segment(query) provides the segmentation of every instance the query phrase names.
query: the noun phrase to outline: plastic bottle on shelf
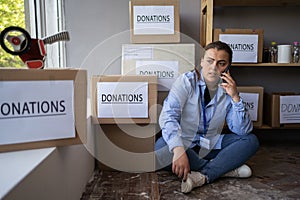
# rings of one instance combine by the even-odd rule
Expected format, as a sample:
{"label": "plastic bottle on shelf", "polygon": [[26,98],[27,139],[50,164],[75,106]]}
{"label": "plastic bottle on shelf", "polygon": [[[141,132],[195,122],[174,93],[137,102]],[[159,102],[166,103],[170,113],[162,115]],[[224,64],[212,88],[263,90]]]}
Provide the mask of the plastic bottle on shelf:
{"label": "plastic bottle on shelf", "polygon": [[294,41],[293,43],[292,54],[292,63],[298,63],[299,61],[299,43],[298,41]]}
{"label": "plastic bottle on shelf", "polygon": [[277,56],[278,54],[277,43],[273,41],[272,43],[271,41],[271,46],[269,52],[270,50],[270,62],[273,63],[277,63]]}

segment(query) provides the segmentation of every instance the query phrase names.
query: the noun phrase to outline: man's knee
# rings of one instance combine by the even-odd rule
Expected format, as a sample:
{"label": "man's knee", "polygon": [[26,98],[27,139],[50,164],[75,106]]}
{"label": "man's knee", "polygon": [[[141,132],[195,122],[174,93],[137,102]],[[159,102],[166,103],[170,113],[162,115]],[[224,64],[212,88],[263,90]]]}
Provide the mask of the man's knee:
{"label": "man's knee", "polygon": [[256,135],[254,134],[249,134],[247,138],[249,142],[249,143],[253,149],[257,150],[259,147],[259,141]]}

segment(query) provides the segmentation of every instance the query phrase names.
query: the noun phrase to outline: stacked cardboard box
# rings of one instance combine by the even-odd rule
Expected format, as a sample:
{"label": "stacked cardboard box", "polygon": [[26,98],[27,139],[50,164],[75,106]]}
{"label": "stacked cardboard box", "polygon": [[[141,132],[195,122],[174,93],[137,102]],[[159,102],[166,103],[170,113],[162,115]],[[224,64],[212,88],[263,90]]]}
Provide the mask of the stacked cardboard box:
{"label": "stacked cardboard box", "polygon": [[233,51],[233,55],[232,62],[235,63],[257,63],[257,62],[261,63],[263,58],[263,48],[264,30],[262,29],[254,29],[256,30],[248,29],[225,29],[225,32],[221,29],[214,29],[214,41],[218,41],[219,40],[227,43],[231,47]]}
{"label": "stacked cardboard box", "polygon": [[[129,76],[115,75],[103,75],[101,76],[92,76],[92,82],[91,93],[93,104],[92,106],[93,120],[96,124],[147,124],[155,124],[157,116],[156,106],[157,94],[157,76],[137,76],[133,75]],[[143,85],[147,94],[143,93]],[[138,110],[138,113],[132,113]],[[125,88],[131,86],[133,88]],[[106,88],[109,90],[106,93]],[[111,86],[115,86],[112,89]],[[99,88],[102,84],[103,86]]]}
{"label": "stacked cardboard box", "polygon": [[102,76],[92,76],[92,82],[91,93],[93,102],[92,107],[93,121],[96,125],[96,133],[95,137],[96,145],[96,150],[95,155],[98,160],[98,167],[102,170],[114,170],[130,172],[143,172],[155,170],[155,160],[154,147],[156,131],[157,113],[157,76],[113,75]]}
{"label": "stacked cardboard box", "polygon": [[240,95],[246,108],[249,112],[252,120],[253,122],[253,126],[256,127],[261,127],[263,123],[263,102],[264,88],[260,86],[241,86],[237,88]]}
{"label": "stacked cardboard box", "polygon": [[195,61],[195,44],[124,44],[122,47],[122,74],[125,75],[129,74],[150,76],[148,75],[156,75],[158,78],[158,91],[169,91],[173,83],[179,75],[190,70],[194,69]]}
{"label": "stacked cardboard box", "polygon": [[[179,4],[179,0],[166,0],[162,1],[158,0],[131,0],[129,5],[130,11],[130,26],[131,44],[124,44],[122,48],[122,74],[151,75],[158,75],[158,91],[168,91],[178,75],[187,71],[194,69],[195,65],[195,44],[180,44],[180,25]],[[160,104],[163,102],[157,102]]]}
{"label": "stacked cardboard box", "polygon": [[[157,116],[159,117],[164,100],[167,96],[172,85],[179,75],[195,68],[195,43],[180,43],[181,38],[180,27],[179,0],[145,0],[131,0],[130,5],[130,17],[131,39],[131,44],[124,44],[122,48],[122,74],[151,75],[157,75],[158,79],[157,112]],[[157,133],[158,138],[160,134],[160,126],[157,124],[155,132]]]}
{"label": "stacked cardboard box", "polygon": [[295,128],[299,128],[300,126],[300,95],[298,94],[292,93],[288,93],[284,92],[286,93],[275,93],[267,95],[265,99],[265,114],[264,119],[266,124],[274,128],[285,127]]}
{"label": "stacked cardboard box", "polygon": [[[187,71],[195,69],[195,43],[190,43],[186,44],[180,43],[180,25],[179,0],[145,0],[131,0],[129,5],[130,17],[131,44],[124,44],[122,48],[122,75],[127,74],[146,75],[153,74],[158,76],[158,104],[162,106],[164,98],[165,98],[172,84],[179,75]],[[158,115],[160,112],[159,107],[158,109]]]}
{"label": "stacked cardboard box", "polygon": [[157,0],[131,0],[129,4],[131,39],[131,43],[176,43],[180,42],[180,28],[179,5],[179,0],[163,0],[165,1]]}
{"label": "stacked cardboard box", "polygon": [[42,70],[28,69],[17,69],[0,69],[0,91],[1,95],[0,100],[1,107],[0,118],[1,129],[0,144],[0,152],[49,147],[56,146],[63,146],[75,144],[86,143],[87,125],[87,74],[86,70],[76,69],[46,69]]}
{"label": "stacked cardboard box", "polygon": [[[131,0],[129,4],[130,17],[130,34],[131,44],[122,44],[122,77],[94,77],[93,82],[94,92],[97,83],[105,81],[120,82],[117,78],[131,77],[131,81],[149,80],[149,77],[156,78],[156,94],[150,94],[150,86],[149,89],[149,96],[156,101],[149,103],[149,118],[120,118],[117,116],[110,118],[99,118],[99,113],[94,112],[95,119],[94,122],[99,124],[97,134],[98,149],[96,153],[100,159],[98,164],[100,169],[112,169],[124,171],[151,171],[155,170],[155,165],[154,146],[156,138],[156,134],[160,131],[157,122],[163,100],[165,99],[172,84],[178,76],[180,74],[193,69],[195,64],[195,44],[180,44],[180,28],[179,5],[179,0]],[[96,106],[92,110],[101,112]],[[96,101],[96,95],[92,97]],[[140,156],[145,157],[141,161]],[[98,102],[100,97],[98,96]]]}

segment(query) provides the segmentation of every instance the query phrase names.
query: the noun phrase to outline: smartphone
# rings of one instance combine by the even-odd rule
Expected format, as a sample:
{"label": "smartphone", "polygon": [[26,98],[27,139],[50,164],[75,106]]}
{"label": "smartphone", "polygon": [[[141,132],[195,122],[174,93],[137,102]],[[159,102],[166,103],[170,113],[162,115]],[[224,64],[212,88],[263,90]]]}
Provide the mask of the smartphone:
{"label": "smartphone", "polygon": [[[227,73],[230,67],[230,65],[228,65],[224,71],[221,73]],[[222,79],[223,83],[228,83],[223,79]],[[223,76],[225,75],[220,75]]]}

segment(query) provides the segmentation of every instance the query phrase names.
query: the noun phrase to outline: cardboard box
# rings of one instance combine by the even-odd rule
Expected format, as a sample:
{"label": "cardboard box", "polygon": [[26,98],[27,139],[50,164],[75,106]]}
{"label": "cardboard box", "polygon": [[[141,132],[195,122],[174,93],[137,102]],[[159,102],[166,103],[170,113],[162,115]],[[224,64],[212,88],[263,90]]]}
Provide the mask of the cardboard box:
{"label": "cardboard box", "polygon": [[[36,137],[41,138],[37,140],[30,140],[30,138],[26,140],[15,137],[16,140],[12,142],[0,145],[0,152],[39,148],[43,148],[55,146],[63,146],[75,144],[86,143],[87,115],[87,74],[86,70],[76,69],[45,69],[41,70],[31,69],[0,69],[0,81],[2,91],[11,92],[12,100],[8,103],[3,95],[0,99],[3,111],[1,115],[3,115],[0,120],[3,120],[8,131],[14,129],[19,133],[21,138],[31,134],[31,132],[25,133],[28,128],[28,123],[33,124],[33,127],[29,126],[29,129],[37,133]],[[68,91],[67,93],[73,94],[74,109],[70,108],[75,116],[71,119],[76,120],[70,123],[76,125],[73,129],[74,133],[70,133],[70,135],[74,135],[74,137],[61,138],[61,133],[56,132],[49,136],[52,139],[43,138],[44,131],[49,124],[53,127],[49,130],[54,130],[55,126],[59,126],[61,125],[48,123],[47,122],[58,117],[65,117],[63,116],[53,115],[54,110],[51,110],[50,114],[41,115],[43,109],[43,112],[49,111],[48,107],[46,106],[48,99],[45,99],[42,103],[36,99],[31,99],[30,94],[35,94],[40,91],[39,88],[33,89],[30,87],[21,89],[26,91],[25,92],[14,94],[15,91],[9,89],[13,83],[18,87],[22,87],[22,84],[34,86],[46,83],[50,85],[44,93],[37,93],[41,96],[47,95],[52,99],[58,99],[62,97],[57,94],[50,94],[51,85],[51,84],[55,85],[56,81],[64,83],[71,83],[73,91]],[[16,119],[17,107],[15,110],[14,116],[8,117],[9,111],[13,111],[11,105],[21,105],[23,111],[18,113],[18,115]],[[61,109],[64,109],[65,102],[60,102]],[[5,137],[2,132],[1,138],[6,140],[10,137]],[[45,105],[42,109],[39,105]],[[47,118],[51,114],[51,119]],[[17,119],[18,123],[14,122]],[[68,132],[69,128],[65,131]]]}
{"label": "cardboard box", "polygon": [[295,128],[299,128],[300,126],[300,107],[299,109],[300,96],[294,93],[290,93],[286,92],[288,93],[275,93],[267,95],[266,94],[265,108],[266,106],[265,112],[266,114],[264,118],[265,122],[266,123],[270,126],[274,128],[285,127]]}
{"label": "cardboard box", "polygon": [[263,123],[263,102],[264,88],[259,86],[244,86],[242,87],[237,87],[238,91],[240,94],[240,96],[243,100],[243,102],[245,106],[248,110],[250,114],[251,118],[253,122],[253,126],[256,127],[261,127]]}
{"label": "cardboard box", "polygon": [[158,91],[168,91],[171,87],[171,86],[178,76],[178,75],[191,70],[195,69],[195,44],[123,44],[122,47],[122,74],[125,75],[131,74],[138,75],[158,75]]}
{"label": "cardboard box", "polygon": [[155,154],[154,149],[156,129],[155,131],[156,124],[140,125],[142,124],[121,124],[117,125],[113,124],[101,124],[96,126],[96,132],[95,136],[96,146],[96,150],[95,155],[97,160],[98,168],[101,170],[133,172],[146,172],[155,171]]}
{"label": "cardboard box", "polygon": [[[91,89],[92,99],[92,111],[93,119],[94,123],[107,124],[140,124],[157,123],[157,110],[156,106],[157,98],[157,76],[134,76],[110,75],[105,76],[92,76],[92,85]],[[146,92],[145,90],[137,92],[136,88],[131,90],[127,83],[136,85],[139,84],[147,85]],[[105,92],[112,86],[117,86],[111,91]],[[129,99],[134,97],[135,96],[139,99]],[[100,91],[100,86],[102,87]]]}
{"label": "cardboard box", "polygon": [[254,30],[250,29],[225,29],[225,32],[221,29],[214,29],[214,41],[218,41],[219,40],[227,43],[232,48],[233,52],[233,63],[253,63],[262,62],[263,54],[263,43],[264,33],[263,29],[258,29]]}
{"label": "cardboard box", "polygon": [[129,3],[130,25],[130,35],[131,43],[180,43],[180,28],[179,5],[179,0],[166,0],[162,1],[158,0],[131,0]]}

